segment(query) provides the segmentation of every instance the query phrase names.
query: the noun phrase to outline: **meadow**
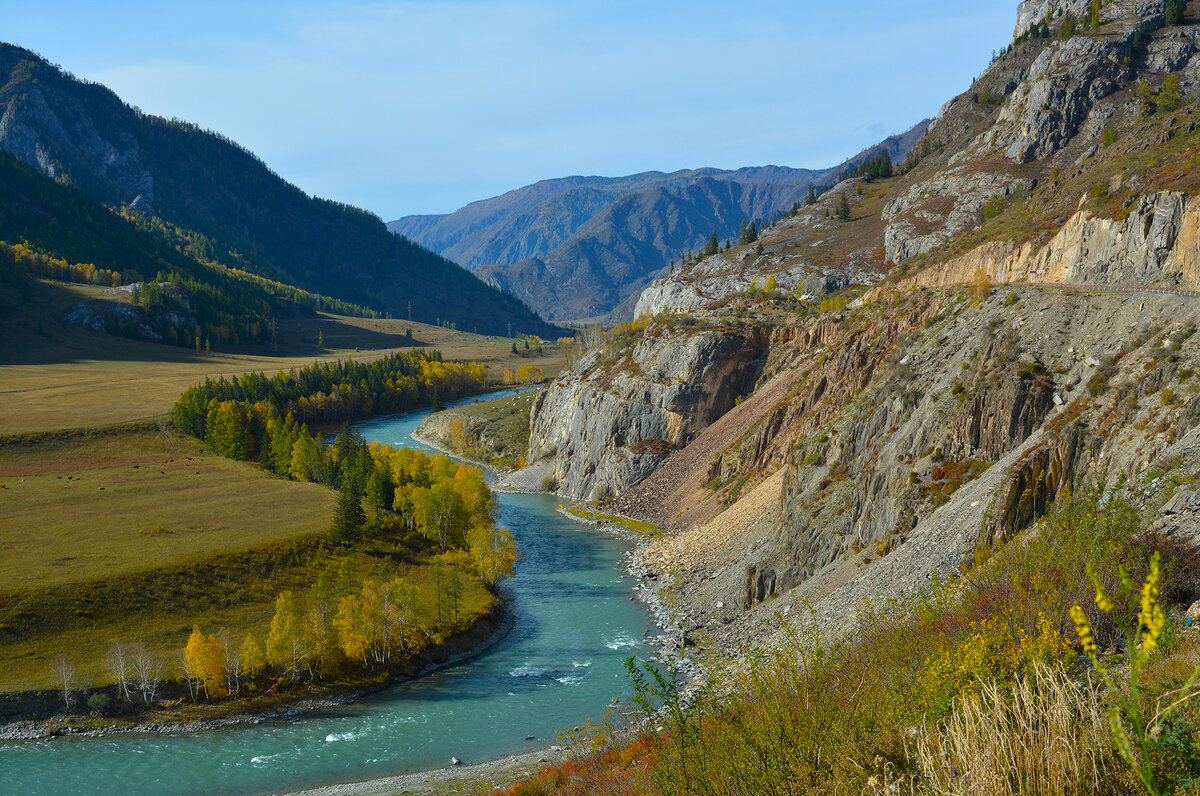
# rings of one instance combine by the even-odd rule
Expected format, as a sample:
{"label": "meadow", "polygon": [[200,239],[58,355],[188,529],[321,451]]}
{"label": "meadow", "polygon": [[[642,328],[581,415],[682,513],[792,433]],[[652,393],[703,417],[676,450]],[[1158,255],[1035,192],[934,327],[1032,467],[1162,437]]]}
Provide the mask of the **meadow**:
{"label": "meadow", "polygon": [[537,365],[551,378],[562,367],[565,356],[558,345],[544,345],[541,357],[518,346],[519,354],[512,354],[514,341],[396,319],[371,319],[331,315],[280,317],[276,345],[238,348],[230,351],[197,352],[172,346],[136,341],[56,322],[85,300],[117,298],[103,288],[43,282],[25,310],[0,321],[0,436],[111,425],[163,418],[184,390],[203,379],[261,371],[268,374],[321,361],[352,358],[368,361],[414,346],[437,348],[446,360],[482,361],[498,380],[506,369],[516,370],[521,365]]}
{"label": "meadow", "polygon": [[[211,634],[226,629],[239,640],[248,632],[265,638],[280,591],[292,591],[303,602],[319,580],[341,578],[335,592],[351,591],[365,579],[402,577],[420,593],[418,614],[439,616],[433,583],[443,570],[421,538],[369,538],[350,549],[329,543],[337,492],[326,487],[277,477],[253,464],[224,458],[170,427],[168,412],[184,390],[206,378],[299,368],[314,362],[353,359],[369,361],[416,346],[440,349],[446,359],[483,361],[497,380],[505,370],[533,364],[553,374],[563,365],[559,346],[546,346],[540,355],[513,341],[400,320],[300,314],[280,318],[274,344],[223,351],[198,351],[132,340],[65,324],[61,319],[82,301],[125,299],[102,288],[41,281],[22,308],[0,320],[0,692],[47,688],[56,684],[51,662],[61,653],[69,653],[82,685],[114,682],[105,660],[113,641],[142,643],[163,662],[163,677],[182,676],[182,650],[195,623]],[[490,609],[494,598],[477,578],[466,578],[454,622],[439,617],[429,625],[445,634]]]}

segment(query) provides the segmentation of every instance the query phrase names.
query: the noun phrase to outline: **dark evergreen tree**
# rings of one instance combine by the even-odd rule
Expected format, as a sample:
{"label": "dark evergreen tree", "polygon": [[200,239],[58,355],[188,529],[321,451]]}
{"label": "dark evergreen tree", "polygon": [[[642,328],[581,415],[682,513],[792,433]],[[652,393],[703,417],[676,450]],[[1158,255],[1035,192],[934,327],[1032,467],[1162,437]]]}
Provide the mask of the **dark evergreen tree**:
{"label": "dark evergreen tree", "polygon": [[365,514],[362,507],[360,494],[350,479],[344,479],[339,489],[331,534],[334,542],[339,544],[348,545],[356,541],[361,537],[363,525],[365,521]]}

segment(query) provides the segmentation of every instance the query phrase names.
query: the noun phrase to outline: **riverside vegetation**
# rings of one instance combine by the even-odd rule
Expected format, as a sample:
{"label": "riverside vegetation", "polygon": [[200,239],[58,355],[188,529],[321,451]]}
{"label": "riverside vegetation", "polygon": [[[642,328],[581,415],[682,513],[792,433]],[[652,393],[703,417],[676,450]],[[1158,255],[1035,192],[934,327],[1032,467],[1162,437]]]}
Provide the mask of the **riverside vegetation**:
{"label": "riverside vegetation", "polygon": [[[184,650],[185,678],[193,700],[200,685],[207,697],[235,696],[270,674],[290,685],[305,674],[309,682],[354,668],[387,668],[407,662],[427,647],[439,645],[493,608],[496,599],[486,591],[511,574],[518,554],[510,531],[495,527],[495,501],[479,469],[414,450],[367,443],[358,433],[344,428],[328,446],[319,433],[314,439],[305,421],[344,420],[431,403],[482,388],[488,375],[480,363],[444,363],[438,353],[419,350],[392,355],[371,363],[340,362],[313,366],[267,379],[261,373],[207,382],[185,392],[171,413],[176,427],[201,439],[216,453],[236,460],[257,457],[264,468],[295,480],[311,481],[339,489],[329,541],[341,548],[333,559],[320,562],[324,569],[303,600],[289,590],[279,593],[265,640],[248,633],[239,645],[226,631],[208,636],[196,625]],[[355,572],[356,561],[343,552],[358,552],[373,558],[365,578]],[[397,563],[426,563],[424,578],[399,573]],[[368,519],[361,506],[364,496],[372,514]]]}
{"label": "riverside vegetation", "polygon": [[[6,656],[4,688],[54,687],[61,709],[99,715],[145,710],[185,695],[192,701],[229,699],[229,708],[274,704],[281,696],[366,684],[419,667],[442,646],[497,611],[496,583],[511,575],[517,552],[511,533],[495,525],[495,501],[479,470],[437,455],[369,443],[346,427],[327,443],[300,418],[327,423],[415,406],[484,388],[488,369],[479,363],[445,363],[436,351],[405,351],[368,363],[320,363],[268,379],[260,373],[208,381],[184,392],[172,413],[177,428],[205,442],[204,449],[166,429],[134,427],[103,430],[107,454],[92,439],[70,432],[8,441],[8,463],[1,469],[18,510],[34,513],[65,486],[83,506],[96,501],[116,528],[153,517],[157,522],[129,529],[131,550],[155,551],[153,566],[140,556],[115,561],[98,547],[86,521],[73,531],[58,521],[47,528],[52,549],[72,550],[48,569],[33,567],[34,550],[12,549],[12,572],[4,571]],[[261,531],[247,533],[245,515],[266,511]],[[72,449],[86,452],[83,467],[63,468]],[[254,477],[240,461],[252,458],[266,471]],[[297,523],[308,512],[316,519]]]}
{"label": "riverside vegetation", "polygon": [[1200,550],[1145,530],[1138,513],[1120,490],[1105,493],[1093,488],[1064,496],[1041,524],[995,550],[983,550],[962,577],[891,603],[869,606],[859,633],[829,637],[802,617],[792,622],[786,647],[747,649],[741,666],[687,702],[672,674],[631,658],[627,664],[637,692],[631,703],[574,732],[575,759],[508,790],[507,794],[583,793],[764,794],[823,793],[953,793],[1126,794],[1143,787],[1150,793],[1191,793],[1200,783],[1200,752],[1191,740],[1200,720],[1197,679],[1200,637],[1173,607],[1200,569]]}

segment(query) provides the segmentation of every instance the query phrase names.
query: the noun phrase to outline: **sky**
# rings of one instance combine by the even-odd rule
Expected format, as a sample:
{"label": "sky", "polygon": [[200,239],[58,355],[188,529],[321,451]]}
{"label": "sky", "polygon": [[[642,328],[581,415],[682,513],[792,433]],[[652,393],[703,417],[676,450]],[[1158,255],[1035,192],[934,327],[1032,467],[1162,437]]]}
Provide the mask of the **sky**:
{"label": "sky", "polygon": [[578,174],[616,176],[650,170],[767,165],[818,168],[832,166],[872,144],[912,126],[968,86],[1012,36],[1017,0],[860,0],[852,4],[795,0],[419,0],[340,2],[224,0],[157,2],[40,0],[36,3],[0,2],[0,39],[29,48],[78,76],[102,83],[147,113],[183,119],[220,132],[259,155],[271,168],[309,193],[364,207],[389,221],[407,214],[444,212],[543,179]]}

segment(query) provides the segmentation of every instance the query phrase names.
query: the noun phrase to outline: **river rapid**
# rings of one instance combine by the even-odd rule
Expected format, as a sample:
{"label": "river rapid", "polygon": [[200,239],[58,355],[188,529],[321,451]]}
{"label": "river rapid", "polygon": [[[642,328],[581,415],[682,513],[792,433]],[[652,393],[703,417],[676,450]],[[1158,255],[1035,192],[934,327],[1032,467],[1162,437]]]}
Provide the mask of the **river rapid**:
{"label": "river rapid", "polygon": [[[118,793],[145,796],[185,794],[265,794],[378,777],[448,765],[452,756],[471,763],[556,744],[561,730],[599,716],[610,701],[630,693],[622,661],[639,650],[650,623],[646,611],[632,599],[632,584],[618,565],[628,543],[581,527],[556,511],[557,500],[545,495],[498,493],[500,524],[513,530],[524,558],[506,587],[514,626],[503,640],[479,656],[347,705],[294,717],[193,734],[117,734],[98,737],[0,743],[0,794]],[[410,438],[428,410],[366,421],[359,428],[369,440],[432,450]],[[452,406],[497,397],[500,393],[454,402]]]}

